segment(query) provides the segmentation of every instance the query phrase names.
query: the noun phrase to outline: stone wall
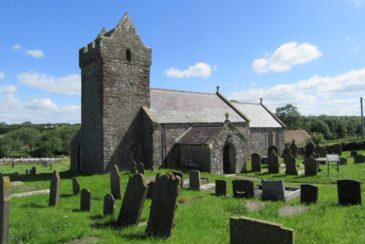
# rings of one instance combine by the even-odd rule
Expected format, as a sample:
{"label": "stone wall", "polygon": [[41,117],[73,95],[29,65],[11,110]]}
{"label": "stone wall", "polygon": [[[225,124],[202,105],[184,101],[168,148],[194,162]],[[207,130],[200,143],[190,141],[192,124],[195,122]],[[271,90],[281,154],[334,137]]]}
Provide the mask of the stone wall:
{"label": "stone wall", "polygon": [[206,171],[210,171],[210,162],[211,158],[210,155],[210,146],[208,145],[179,145],[179,151],[180,157],[179,161],[181,165],[182,166],[195,167],[199,169],[200,170]]}
{"label": "stone wall", "polygon": [[269,144],[269,134],[271,130],[273,137],[273,144],[278,147],[279,151],[281,152],[284,148],[284,141],[283,128],[250,128],[250,137],[249,141],[250,155],[253,153],[257,153],[261,155],[267,155],[267,150],[270,145]]}

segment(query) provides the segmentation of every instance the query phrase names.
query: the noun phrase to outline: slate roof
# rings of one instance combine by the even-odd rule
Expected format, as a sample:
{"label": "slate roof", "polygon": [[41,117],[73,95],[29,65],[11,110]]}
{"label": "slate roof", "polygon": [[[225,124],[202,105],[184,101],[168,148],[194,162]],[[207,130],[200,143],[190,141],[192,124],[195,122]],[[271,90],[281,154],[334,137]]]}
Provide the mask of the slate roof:
{"label": "slate roof", "polygon": [[223,123],[225,120],[225,113],[228,112],[230,122],[248,122],[245,118],[238,113],[216,94],[214,93],[202,93],[182,91],[158,89],[150,89],[150,109],[144,108],[146,112],[155,122],[162,123]]}
{"label": "slate roof", "polygon": [[189,129],[188,130],[177,142],[177,143],[182,144],[190,144],[199,145],[203,144],[221,128],[222,127],[217,126],[203,127],[198,126],[194,126]]}
{"label": "slate roof", "polygon": [[249,124],[251,128],[280,128],[284,127],[281,121],[278,119],[272,114],[270,112],[264,105],[257,103],[248,103],[232,102],[232,104],[244,114],[250,120]]}

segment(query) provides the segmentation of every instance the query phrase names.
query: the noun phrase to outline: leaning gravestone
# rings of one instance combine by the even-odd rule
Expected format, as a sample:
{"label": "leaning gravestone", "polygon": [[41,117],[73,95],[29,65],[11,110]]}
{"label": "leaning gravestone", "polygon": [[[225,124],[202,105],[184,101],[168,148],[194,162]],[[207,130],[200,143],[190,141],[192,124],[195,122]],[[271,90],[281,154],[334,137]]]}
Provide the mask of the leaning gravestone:
{"label": "leaning gravestone", "polygon": [[284,161],[286,168],[285,174],[288,175],[298,175],[298,173],[296,167],[296,162],[295,158],[292,155],[288,154],[290,155],[285,155],[284,157]]}
{"label": "leaning gravestone", "polygon": [[121,199],[121,177],[119,171],[118,166],[114,164],[111,168],[110,177],[110,185],[111,193],[114,197],[116,199]]}
{"label": "leaning gravestone", "polygon": [[262,185],[262,200],[267,200],[276,201],[285,200],[285,190],[284,181],[282,180],[263,180],[261,181]]}
{"label": "leaning gravestone", "polygon": [[261,170],[261,158],[259,154],[255,153],[254,152],[251,156],[252,171],[255,172],[260,172]]}
{"label": "leaning gravestone", "polygon": [[301,184],[300,189],[300,202],[303,203],[316,203],[318,199],[318,187],[314,185],[308,184]]}
{"label": "leaning gravestone", "polygon": [[189,173],[189,179],[190,189],[196,190],[200,190],[201,186],[200,173],[200,171],[196,170],[190,170]]}
{"label": "leaning gravestone", "polygon": [[279,173],[279,167],[278,156],[274,153],[272,153],[268,155],[268,172],[271,173]]}
{"label": "leaning gravestone", "polygon": [[112,194],[107,194],[106,196],[105,194],[103,205],[103,214],[104,216],[109,215],[113,215],[115,210],[115,200]]}
{"label": "leaning gravestone", "polygon": [[79,194],[80,190],[80,185],[76,177],[73,177],[72,180],[72,184],[73,194],[75,195]]}
{"label": "leaning gravestone", "polygon": [[4,243],[4,244],[8,243],[9,222],[10,206],[10,179],[8,176],[4,176],[0,175],[1,179],[0,180],[0,226],[1,232],[0,243]]}
{"label": "leaning gravestone", "polygon": [[364,163],[365,161],[365,156],[360,154],[356,154],[358,155],[354,156],[354,163]]}
{"label": "leaning gravestone", "polygon": [[215,183],[215,195],[218,196],[226,196],[226,181],[224,180],[216,180]]}
{"label": "leaning gravestone", "polygon": [[230,243],[233,244],[243,244],[241,243],[250,244],[294,244],[294,230],[292,229],[286,228],[279,224],[275,223],[242,216],[243,217],[230,217]]}
{"label": "leaning gravestone", "polygon": [[179,176],[181,180],[181,188],[183,188],[184,180],[184,173],[180,171],[171,171],[171,174],[172,172],[175,176]]}
{"label": "leaning gravestone", "polygon": [[91,192],[87,189],[85,188],[81,190],[80,199],[80,210],[83,211],[90,211],[91,209]]}
{"label": "leaning gravestone", "polygon": [[51,176],[50,188],[49,201],[49,206],[54,206],[58,205],[59,199],[59,198],[60,178],[59,173],[56,171],[55,170]]}
{"label": "leaning gravestone", "polygon": [[308,157],[304,160],[305,176],[313,176],[317,175],[317,169],[318,171],[317,162],[312,156]]}
{"label": "leaning gravestone", "polygon": [[156,181],[155,189],[153,195],[150,211],[149,219],[148,224],[146,231],[147,235],[157,236],[170,237],[172,229],[175,224],[175,213],[178,203],[177,198],[179,194],[181,181],[180,177],[175,177],[172,173],[168,173],[168,174],[160,176]]}
{"label": "leaning gravestone", "polygon": [[340,205],[347,205],[362,204],[361,195],[361,189],[360,182],[355,180],[347,179],[337,180],[338,201]]}
{"label": "leaning gravestone", "polygon": [[298,148],[295,143],[295,140],[293,140],[290,146],[290,149],[292,156],[296,158],[298,153]]}
{"label": "leaning gravestone", "polygon": [[137,169],[138,173],[143,174],[144,174],[145,168],[143,163],[141,161],[139,164],[138,162]]}
{"label": "leaning gravestone", "polygon": [[313,155],[314,151],[314,147],[313,143],[309,142],[305,147],[305,156],[308,157],[312,155]]}
{"label": "leaning gravestone", "polygon": [[147,193],[148,187],[145,181],[143,174],[138,173],[131,177],[129,179],[123,201],[120,211],[118,219],[118,226],[127,226],[137,224],[140,222],[140,218],[143,208],[145,200]]}
{"label": "leaning gravestone", "polygon": [[254,196],[254,185],[253,181],[247,180],[233,180],[232,182],[233,192],[233,196],[237,198],[253,198]]}

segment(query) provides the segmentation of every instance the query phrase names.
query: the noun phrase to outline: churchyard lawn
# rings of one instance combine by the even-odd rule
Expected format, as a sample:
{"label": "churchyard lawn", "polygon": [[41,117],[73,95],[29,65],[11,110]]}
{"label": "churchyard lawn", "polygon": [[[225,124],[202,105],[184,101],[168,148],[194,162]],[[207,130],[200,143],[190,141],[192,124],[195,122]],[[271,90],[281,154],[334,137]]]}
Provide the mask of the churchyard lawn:
{"label": "churchyard lawn", "polygon": [[[229,243],[229,218],[233,216],[246,216],[276,222],[295,230],[295,243],[365,243],[365,212],[364,207],[360,205],[347,207],[338,205],[336,179],[350,178],[365,182],[365,164],[354,164],[350,158],[347,165],[341,165],[339,174],[332,165],[329,178],[325,166],[321,166],[322,170],[317,176],[308,177],[300,176],[285,176],[282,167],[279,174],[256,173],[246,173],[239,176],[248,176],[260,185],[260,178],[273,179],[284,179],[286,186],[298,186],[302,183],[315,183],[319,188],[318,203],[309,205],[302,205],[297,198],[287,203],[255,200],[238,199],[232,198],[232,183],[233,177],[226,177],[202,172],[200,176],[209,178],[209,182],[214,183],[216,179],[225,179],[227,183],[227,197],[215,197],[212,191],[204,191],[182,190],[178,198],[179,204],[176,213],[176,224],[172,231],[172,237],[168,239],[160,239],[144,236],[151,200],[146,198],[139,226],[132,226],[121,229],[115,225],[121,206],[122,200],[116,200],[116,211],[113,217],[103,217],[103,198],[110,190],[109,174],[101,175],[81,175],[77,177],[81,187],[90,189],[92,199],[90,212],[79,212],[80,195],[72,195],[72,176],[68,170],[69,162],[65,161],[55,164],[53,168],[60,172],[61,181],[60,186],[60,198],[59,205],[55,207],[48,207],[48,194],[31,196],[11,199],[9,243],[54,243],[78,241],[82,240],[86,243],[118,243],[125,242],[136,243],[140,242],[149,243]],[[21,176],[20,180],[26,184],[13,187],[12,193],[49,188],[51,172],[49,167],[45,168],[40,164],[35,164],[37,171],[37,176]],[[308,206],[305,212],[290,216],[283,216],[279,210],[286,205],[293,206]],[[26,169],[30,169],[32,165],[25,165],[17,164],[14,169],[9,165],[0,167],[2,173],[18,172],[23,175]],[[122,195],[124,195],[130,173],[122,170]],[[146,169],[145,177],[158,173]],[[362,196],[364,200],[365,189],[362,185]],[[185,172],[184,179],[188,179],[188,172]],[[350,152],[344,152],[344,157],[348,156]],[[164,173],[170,170],[162,170],[158,172]]]}

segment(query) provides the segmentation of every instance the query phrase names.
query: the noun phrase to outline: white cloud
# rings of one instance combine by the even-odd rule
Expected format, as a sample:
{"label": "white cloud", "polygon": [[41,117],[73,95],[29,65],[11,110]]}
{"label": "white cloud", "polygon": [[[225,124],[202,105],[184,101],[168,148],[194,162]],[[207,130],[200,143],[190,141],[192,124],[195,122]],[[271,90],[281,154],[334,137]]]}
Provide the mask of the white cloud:
{"label": "white cloud", "polygon": [[0,93],[13,94],[17,92],[17,87],[13,85],[9,85],[5,86],[1,86],[0,89]]}
{"label": "white cloud", "polygon": [[43,74],[36,72],[26,72],[17,75],[18,81],[22,84],[31,86],[36,87],[43,90],[54,93],[71,95],[80,94],[81,88],[81,79],[80,75],[73,74],[71,75],[59,77],[54,77],[47,74]]}
{"label": "white cloud", "polygon": [[22,46],[19,44],[17,43],[13,45],[12,48],[14,50],[18,50],[22,49]]}
{"label": "white cloud", "polygon": [[9,94],[1,98],[0,96],[0,113],[1,115],[0,122],[13,123],[21,123],[26,121],[30,121],[33,123],[54,123],[58,122],[75,123],[80,123],[81,107],[76,105],[72,105],[61,107],[48,98],[35,98],[29,101],[21,101],[20,99],[16,98],[14,94]]}
{"label": "white cloud", "polygon": [[364,0],[350,0],[354,5],[356,7],[362,7],[364,2]]}
{"label": "white cloud", "polygon": [[44,57],[44,52],[42,50],[38,49],[33,49],[35,50],[26,50],[26,54],[35,58],[40,58]]}
{"label": "white cloud", "polygon": [[199,78],[209,78],[213,71],[213,67],[208,64],[203,62],[199,62],[191,66],[184,70],[182,70],[175,68],[170,68],[166,70],[165,69],[165,74],[167,77],[182,78],[190,78],[194,77]]}
{"label": "white cloud", "polygon": [[251,88],[245,91],[237,91],[232,93],[229,97],[230,99],[250,101],[259,101],[260,97],[264,98],[264,103],[274,108],[290,103],[298,107],[299,111],[303,114],[308,115],[310,114],[315,115],[325,114],[332,115],[359,115],[359,97],[364,96],[365,92],[363,88],[365,83],[365,68],[354,70],[335,76],[315,76],[305,80],[290,84],[278,84],[270,87],[260,88]]}
{"label": "white cloud", "polygon": [[0,80],[5,78],[5,72],[0,70]]}
{"label": "white cloud", "polygon": [[307,63],[322,56],[322,54],[316,46],[306,43],[289,42],[283,44],[275,50],[273,54],[266,56],[268,57],[261,58],[254,60],[252,66],[254,70],[259,73],[278,72],[282,72],[289,71],[293,65],[302,64]]}

